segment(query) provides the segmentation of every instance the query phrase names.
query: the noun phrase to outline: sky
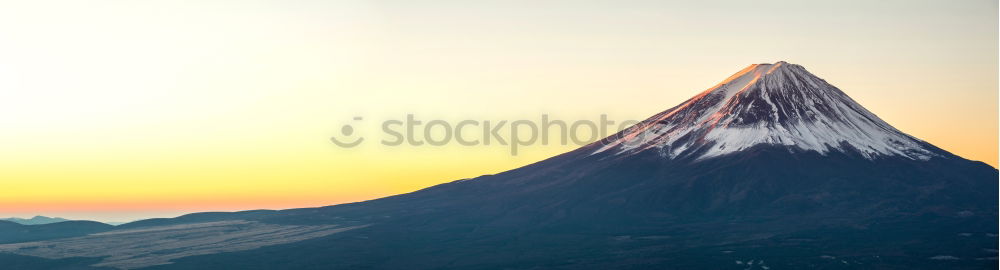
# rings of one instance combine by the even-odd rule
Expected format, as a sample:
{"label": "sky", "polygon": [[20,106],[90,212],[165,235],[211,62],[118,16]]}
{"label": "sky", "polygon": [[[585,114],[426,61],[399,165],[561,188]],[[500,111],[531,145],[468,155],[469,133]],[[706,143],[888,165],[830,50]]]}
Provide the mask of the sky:
{"label": "sky", "polygon": [[[512,169],[573,149],[575,145],[535,145],[522,148],[517,156],[501,145],[379,146],[381,120],[404,119],[408,113],[425,120],[502,120],[535,119],[543,113],[562,120],[596,119],[603,113],[614,119],[642,119],[678,104],[751,64],[784,61],[801,65],[836,86],[896,128],[966,158],[998,166],[998,1],[517,1],[51,1],[0,1],[0,216],[54,216],[105,221],[125,221],[195,212],[310,207],[372,199],[411,191],[441,183]],[[343,134],[343,125],[352,125],[352,135],[368,139],[355,148],[339,148],[328,139]]]}

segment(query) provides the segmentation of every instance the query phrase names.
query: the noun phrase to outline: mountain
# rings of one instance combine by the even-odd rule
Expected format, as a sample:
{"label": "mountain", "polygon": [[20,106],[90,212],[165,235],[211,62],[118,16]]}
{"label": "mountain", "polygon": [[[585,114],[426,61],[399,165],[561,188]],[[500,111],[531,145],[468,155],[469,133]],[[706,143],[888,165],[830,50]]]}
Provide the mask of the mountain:
{"label": "mountain", "polygon": [[35,241],[73,237],[108,231],[114,228],[114,226],[98,222],[90,221],[66,221],[54,223],[34,225],[24,225],[9,221],[0,221],[0,244],[7,243],[13,243]]}
{"label": "mountain", "polygon": [[[897,130],[834,87],[796,64],[780,63],[752,65],[681,104],[600,141],[530,165],[502,173],[455,181],[410,193],[363,202],[305,209],[193,214],[176,218],[134,222],[100,236],[0,245],[0,251],[61,260],[104,257],[96,266],[136,269],[643,269],[655,268],[678,269],[973,269],[996,268],[998,215],[998,171],[985,163],[967,160]],[[161,247],[145,243],[200,238],[209,235],[240,243],[206,250],[203,240]],[[279,242],[265,232],[308,232],[318,236]],[[269,241],[244,248],[238,246]]]}
{"label": "mountain", "polygon": [[13,222],[25,225],[36,225],[54,223],[66,221],[70,221],[62,218],[54,217],[36,216],[29,219],[18,218],[14,217],[10,218],[0,218],[0,220]]}

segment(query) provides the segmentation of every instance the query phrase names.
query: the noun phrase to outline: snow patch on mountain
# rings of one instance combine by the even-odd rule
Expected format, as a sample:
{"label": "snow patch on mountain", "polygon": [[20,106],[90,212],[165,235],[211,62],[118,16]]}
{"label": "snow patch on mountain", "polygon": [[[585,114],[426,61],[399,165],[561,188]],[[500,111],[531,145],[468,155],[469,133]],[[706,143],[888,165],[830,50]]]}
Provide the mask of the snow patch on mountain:
{"label": "snow patch on mountain", "polygon": [[900,156],[913,159],[925,160],[937,155],[920,140],[901,132],[879,118],[832,85],[808,72],[802,66],[782,62],[772,64],[756,64],[743,69],[722,82],[675,107],[654,116],[605,141],[593,154],[611,151],[617,155],[653,150],[668,158],[687,156],[703,159],[734,153],[761,144],[780,145],[822,153],[851,150],[871,159],[881,156]]}

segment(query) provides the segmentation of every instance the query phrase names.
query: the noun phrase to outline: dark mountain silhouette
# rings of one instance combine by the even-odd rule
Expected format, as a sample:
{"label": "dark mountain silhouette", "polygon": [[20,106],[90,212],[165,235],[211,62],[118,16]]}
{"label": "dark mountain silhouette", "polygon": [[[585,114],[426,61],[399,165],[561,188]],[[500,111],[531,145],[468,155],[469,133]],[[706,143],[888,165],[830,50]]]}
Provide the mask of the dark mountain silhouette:
{"label": "dark mountain silhouette", "polygon": [[36,216],[27,219],[21,218],[0,218],[0,220],[13,222],[25,225],[36,225],[54,223],[58,222],[69,221],[69,220],[61,218],[55,217]]}
{"label": "dark mountain silhouette", "polygon": [[448,183],[411,193],[363,202],[308,209],[195,214],[178,218],[137,222],[121,226],[136,229],[173,224],[241,220],[286,226],[364,225],[355,229],[301,241],[246,250],[182,257],[148,269],[699,269],[973,269],[996,268],[998,213],[998,171],[985,163],[963,159],[893,128],[831,85],[797,65],[783,63],[752,65],[687,101],[608,138],[555,157],[511,171]]}
{"label": "dark mountain silhouette", "polygon": [[9,221],[0,221],[0,244],[7,243],[13,243],[54,239],[79,236],[112,230],[114,226],[98,222],[90,221],[65,221],[61,222],[37,225],[24,225]]}
{"label": "dark mountain silhouette", "polygon": [[278,212],[274,210],[250,210],[252,211],[230,212],[205,212],[188,214],[173,218],[157,218],[141,220],[127,223],[116,226],[116,229],[132,229],[148,227],[163,226],[217,221],[239,219],[244,219],[249,220],[261,218],[271,213]]}

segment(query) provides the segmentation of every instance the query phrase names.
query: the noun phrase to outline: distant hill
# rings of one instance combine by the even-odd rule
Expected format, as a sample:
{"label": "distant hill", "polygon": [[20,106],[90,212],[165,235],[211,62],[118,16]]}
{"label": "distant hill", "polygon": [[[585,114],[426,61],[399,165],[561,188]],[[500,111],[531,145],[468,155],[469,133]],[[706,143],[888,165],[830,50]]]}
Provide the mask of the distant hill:
{"label": "distant hill", "polygon": [[93,221],[67,221],[47,224],[33,225],[24,225],[9,221],[0,221],[0,244],[7,243],[13,243],[35,241],[71,237],[79,236],[112,230],[115,226]]}
{"label": "distant hill", "polygon": [[70,221],[67,219],[56,217],[36,216],[29,219],[19,218],[14,217],[10,218],[0,218],[0,220],[9,221],[24,225],[37,225],[54,223],[66,221]]}

